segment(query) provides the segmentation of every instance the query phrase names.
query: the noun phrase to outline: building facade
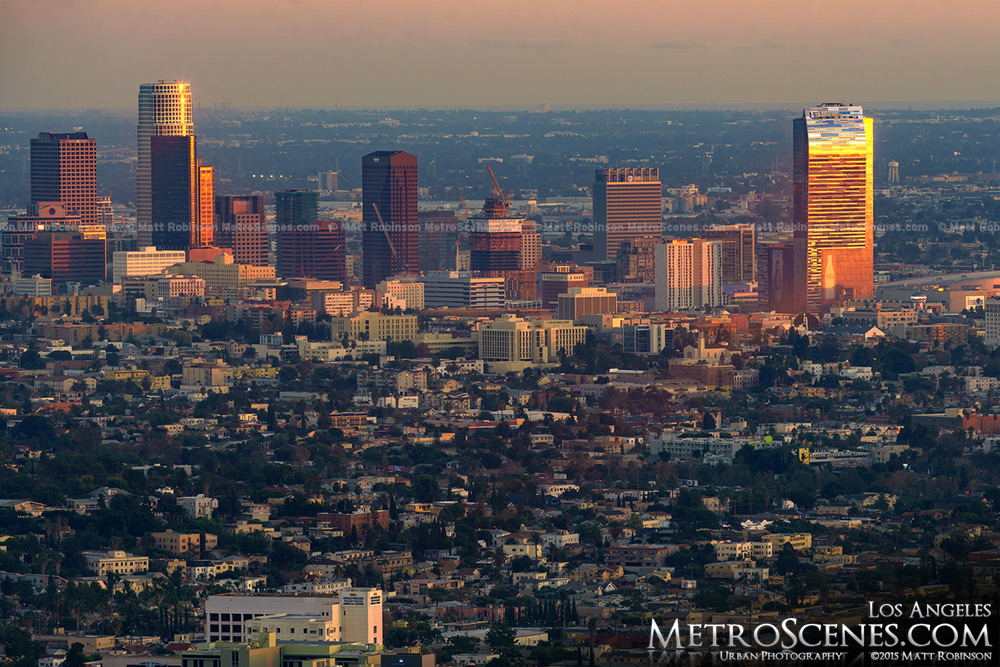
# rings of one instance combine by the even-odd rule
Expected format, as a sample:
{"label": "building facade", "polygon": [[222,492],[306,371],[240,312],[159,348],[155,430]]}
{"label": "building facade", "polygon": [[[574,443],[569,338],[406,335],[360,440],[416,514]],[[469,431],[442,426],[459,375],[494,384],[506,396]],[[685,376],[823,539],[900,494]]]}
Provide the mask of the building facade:
{"label": "building facade", "polygon": [[122,251],[113,253],[112,260],[112,274],[114,283],[120,283],[128,276],[137,277],[158,274],[168,267],[185,262],[186,256],[184,250],[160,250],[154,246],[137,251]]}
{"label": "building facade", "polygon": [[349,340],[392,341],[412,341],[417,333],[417,315],[385,315],[378,312],[367,311],[348,317],[335,317],[331,319],[331,332],[334,340],[339,340],[346,334]]}
{"label": "building facade", "polygon": [[35,236],[24,241],[23,258],[24,273],[31,276],[38,275],[44,278],[49,278],[56,283],[77,282],[85,284],[94,284],[104,281],[106,277],[106,265],[105,242],[104,238],[86,238],[83,233],[51,231],[38,231]]}
{"label": "building facade", "polygon": [[675,240],[656,246],[655,308],[660,312],[704,308],[722,306],[721,255],[721,244],[701,239]]}
{"label": "building facade", "polygon": [[723,284],[730,285],[740,283],[751,283],[756,280],[755,228],[753,224],[735,224],[733,225],[719,225],[703,231],[701,235],[704,239],[720,243],[721,249],[721,277]]}
{"label": "building facade", "polygon": [[277,274],[283,278],[298,278],[309,277],[321,280],[330,280],[341,281],[347,279],[346,267],[345,237],[342,220],[317,220],[306,228],[294,225],[287,229],[280,229],[277,233],[278,244],[277,263]]}
{"label": "building facade", "polygon": [[155,136],[188,136],[194,133],[190,84],[185,82],[162,80],[155,83],[140,84],[138,98],[138,122],[137,126],[138,158],[136,169],[136,207],[138,243],[139,247],[154,245],[152,233],[151,164],[150,139]]}
{"label": "building facade", "polygon": [[417,273],[419,269],[419,223],[417,209],[417,157],[402,151],[377,151],[364,156],[362,160],[363,234],[362,280],[366,287],[372,288],[379,282],[390,276],[402,273]]}
{"label": "building facade", "polygon": [[663,243],[663,239],[658,236],[650,236],[626,241],[621,244],[617,256],[616,281],[627,283],[653,283],[655,279],[655,247]]}
{"label": "building facade", "polygon": [[759,309],[766,312],[793,313],[796,308],[794,288],[795,288],[795,248],[793,243],[771,243],[758,245],[758,295]]}
{"label": "building facade", "polygon": [[45,132],[30,141],[30,177],[31,203],[61,201],[66,211],[79,213],[81,225],[91,228],[99,225],[96,192],[96,141],[83,132],[61,133],[51,133]]}
{"label": "building facade", "polygon": [[795,273],[796,311],[819,312],[851,298],[873,297],[873,119],[864,116],[862,107],[839,104],[824,104],[804,109],[802,117],[793,121],[793,178],[794,238],[799,242],[796,246]]}
{"label": "building facade", "polygon": [[424,308],[452,308],[489,310],[502,308],[505,300],[505,280],[501,277],[474,277],[469,272],[447,271],[436,271],[418,278],[424,284]]}
{"label": "building facade", "polygon": [[569,355],[573,353],[578,345],[586,340],[588,328],[566,320],[526,320],[510,314],[506,314],[481,326],[478,331],[479,347],[479,358],[484,361],[489,372],[521,371],[528,367],[539,365],[550,365],[558,363],[560,352]]}
{"label": "building facade", "polygon": [[572,288],[566,293],[558,296],[557,317],[564,320],[578,320],[587,315],[612,314],[616,313],[618,305],[617,294],[608,291],[602,287],[586,288]]}
{"label": "building facade", "polygon": [[597,170],[593,187],[594,251],[595,259],[599,261],[616,261],[621,242],[648,236],[662,237],[662,189],[658,168],[614,168]]}
{"label": "building facade", "polygon": [[541,274],[540,279],[540,292],[539,296],[542,308],[553,311],[557,309],[559,295],[566,293],[573,288],[584,288],[590,286],[590,279],[586,273],[575,271],[549,271]]}
{"label": "building facade", "polygon": [[199,189],[199,171],[196,152],[196,139],[193,135],[183,136],[153,136],[149,140],[150,160],[150,195],[151,245],[167,250],[185,250],[198,247],[197,242],[200,206]]}
{"label": "building facade", "polygon": [[78,213],[68,212],[63,203],[58,201],[48,202],[29,202],[26,213],[8,217],[7,225],[0,232],[0,253],[2,253],[2,267],[4,274],[23,270],[23,251],[25,241],[34,237],[37,232],[43,230],[55,230],[76,231],[80,229],[82,218]]}
{"label": "building facade", "polygon": [[217,247],[231,250],[236,263],[256,266],[268,266],[269,240],[263,197],[258,195],[239,196],[227,195],[215,196],[215,223],[213,231],[214,243]]}
{"label": "building facade", "polygon": [[332,627],[334,631],[332,637],[298,637],[304,639],[383,644],[382,609],[382,590],[373,588],[348,588],[339,591],[337,596],[264,596],[210,595],[205,604],[205,634],[207,641],[246,642],[257,632],[284,632],[286,636],[280,638],[288,640],[293,639],[291,628],[307,627],[317,629]]}

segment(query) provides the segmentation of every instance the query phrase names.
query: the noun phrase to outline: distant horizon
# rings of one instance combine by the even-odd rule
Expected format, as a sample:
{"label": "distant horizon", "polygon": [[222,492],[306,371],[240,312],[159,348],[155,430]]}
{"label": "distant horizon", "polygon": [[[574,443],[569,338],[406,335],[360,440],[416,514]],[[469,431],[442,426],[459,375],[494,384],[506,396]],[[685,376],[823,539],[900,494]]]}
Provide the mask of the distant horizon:
{"label": "distant horizon", "polygon": [[[228,108],[233,111],[276,111],[280,110],[299,111],[420,111],[504,111],[526,113],[549,113],[553,112],[592,111],[789,111],[797,112],[806,107],[835,100],[817,100],[812,102],[755,104],[737,103],[646,104],[623,104],[615,105],[593,104],[549,104],[545,110],[538,109],[545,103],[530,105],[342,105],[332,106],[310,105],[250,105],[242,106],[232,105]],[[845,103],[884,111],[960,111],[1000,109],[1000,99],[992,100],[954,100],[866,101],[844,100]],[[17,114],[44,113],[65,114],[91,112],[137,115],[137,109],[125,106],[107,107],[29,107],[0,109],[0,114]],[[215,110],[215,104],[226,104],[222,101],[200,105],[195,98],[194,110]]]}

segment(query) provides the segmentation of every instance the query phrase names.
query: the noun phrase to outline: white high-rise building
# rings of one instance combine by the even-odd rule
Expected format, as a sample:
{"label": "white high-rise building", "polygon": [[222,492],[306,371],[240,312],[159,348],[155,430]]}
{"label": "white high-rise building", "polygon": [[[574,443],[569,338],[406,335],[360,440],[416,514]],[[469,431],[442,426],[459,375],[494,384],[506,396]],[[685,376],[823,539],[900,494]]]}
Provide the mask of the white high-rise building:
{"label": "white high-rise building", "polygon": [[139,247],[152,246],[152,211],[150,138],[154,136],[193,136],[192,96],[189,83],[172,80],[162,80],[155,83],[141,84],[138,97],[138,123],[137,128],[138,158],[136,173],[137,234]]}
{"label": "white high-rise building", "polygon": [[697,239],[685,240],[676,240],[657,245],[655,249],[655,306],[657,311],[673,311],[722,306],[723,300],[721,273],[722,252],[721,243]]}

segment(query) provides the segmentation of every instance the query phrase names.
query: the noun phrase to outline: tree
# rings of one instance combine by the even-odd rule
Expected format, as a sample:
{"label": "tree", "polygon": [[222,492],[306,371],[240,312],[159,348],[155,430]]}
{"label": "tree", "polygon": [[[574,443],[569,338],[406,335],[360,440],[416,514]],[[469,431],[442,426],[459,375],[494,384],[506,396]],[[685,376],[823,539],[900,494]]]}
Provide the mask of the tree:
{"label": "tree", "polygon": [[519,655],[519,650],[516,645],[516,632],[505,620],[491,627],[485,637],[486,644],[490,649],[493,652],[508,660],[516,659]]}
{"label": "tree", "polygon": [[37,660],[41,653],[41,646],[33,641],[32,633],[23,628],[15,626],[9,626],[3,629],[4,644],[3,644],[5,653],[8,658],[25,658],[32,661]]}
{"label": "tree", "polygon": [[412,489],[414,497],[421,502],[433,502],[439,499],[440,495],[440,488],[436,479],[429,475],[420,475],[412,482]]}

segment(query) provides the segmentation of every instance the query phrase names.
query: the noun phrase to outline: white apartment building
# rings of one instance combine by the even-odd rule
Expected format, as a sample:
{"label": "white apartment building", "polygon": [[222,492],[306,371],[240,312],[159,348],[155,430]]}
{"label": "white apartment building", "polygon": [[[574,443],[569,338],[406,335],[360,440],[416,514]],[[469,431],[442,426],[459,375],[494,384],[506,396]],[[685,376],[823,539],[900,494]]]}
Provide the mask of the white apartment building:
{"label": "white apartment building", "polygon": [[411,278],[391,278],[376,284],[376,290],[383,295],[383,305],[390,308],[422,310],[425,302],[424,295],[425,288],[423,283]]}
{"label": "white apartment building", "polygon": [[426,308],[438,308],[499,309],[503,307],[505,299],[505,286],[503,277],[473,277],[469,272],[451,271],[435,271],[419,278],[424,286],[424,304]]}
{"label": "white apartment building", "polygon": [[478,327],[479,355],[491,372],[519,371],[534,365],[551,365],[558,362],[560,350],[569,355],[573,353],[577,345],[585,341],[588,328],[566,320],[526,320],[510,314],[505,314]]}
{"label": "white apartment building", "polygon": [[173,265],[182,263],[186,261],[186,251],[159,250],[154,246],[149,246],[142,250],[113,252],[112,261],[112,271],[113,281],[120,284],[126,276],[135,277],[159,274],[165,269]]}
{"label": "white apartment building", "polygon": [[659,312],[698,309],[706,306],[715,307],[723,305],[721,259],[722,243],[698,239],[685,240],[675,240],[655,246],[655,307]]}
{"label": "white apartment building", "polygon": [[202,518],[211,519],[212,515],[214,509],[218,508],[218,500],[214,498],[198,494],[197,496],[181,497],[177,498],[177,503],[191,518],[198,519]]}

